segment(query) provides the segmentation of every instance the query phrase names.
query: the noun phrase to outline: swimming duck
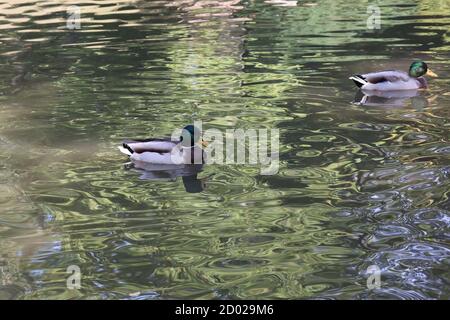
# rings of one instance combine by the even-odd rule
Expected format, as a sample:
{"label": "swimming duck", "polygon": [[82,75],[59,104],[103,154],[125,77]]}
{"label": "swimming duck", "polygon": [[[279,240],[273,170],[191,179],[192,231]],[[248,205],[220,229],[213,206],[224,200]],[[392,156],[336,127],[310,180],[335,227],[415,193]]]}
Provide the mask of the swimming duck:
{"label": "swimming duck", "polygon": [[119,146],[119,150],[130,157],[133,162],[142,162],[155,165],[153,170],[165,170],[169,168],[175,168],[180,165],[197,164],[201,164],[205,163],[206,155],[202,147],[206,147],[206,143],[201,139],[199,129],[192,125],[189,125],[183,128],[182,134],[176,142],[169,139],[165,139],[127,140],[123,142],[122,146]]}
{"label": "swimming duck", "polygon": [[422,61],[416,61],[411,64],[408,72],[394,70],[390,70],[370,73],[359,75],[354,75],[349,78],[354,81],[359,88],[370,91],[390,91],[411,90],[424,89],[428,87],[427,80],[422,76],[427,75],[433,77],[438,77],[435,73],[429,69],[426,63]]}

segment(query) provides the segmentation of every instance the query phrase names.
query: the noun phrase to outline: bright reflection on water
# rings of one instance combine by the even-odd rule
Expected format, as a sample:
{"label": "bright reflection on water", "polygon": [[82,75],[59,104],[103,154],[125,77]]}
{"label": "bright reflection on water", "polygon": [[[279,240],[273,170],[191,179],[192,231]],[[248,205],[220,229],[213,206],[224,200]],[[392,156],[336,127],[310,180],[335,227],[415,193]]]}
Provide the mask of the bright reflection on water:
{"label": "bright reflection on water", "polygon": [[[367,3],[330,0],[292,1],[270,0],[184,1],[54,1],[0,0],[0,272],[0,298],[36,299],[41,298],[119,298],[144,299],[191,298],[354,298],[449,299],[449,260],[450,92],[449,2],[444,0],[380,0],[382,30],[367,30]],[[143,172],[125,167],[126,160],[115,147],[123,138],[166,135],[194,120],[202,120],[205,128],[280,128],[280,174],[261,177],[256,166],[207,166],[197,175],[207,187],[200,193],[186,192],[184,180],[167,177],[144,179]],[[388,68],[407,68],[413,59],[425,59],[440,78],[431,80],[431,90],[408,97],[367,97],[365,104],[348,78],[349,74]],[[82,13],[81,30],[66,30],[66,7],[78,3]],[[66,289],[67,266],[79,265],[82,271],[82,290]],[[381,288],[370,291],[366,288],[367,268],[376,264],[381,270]]]}

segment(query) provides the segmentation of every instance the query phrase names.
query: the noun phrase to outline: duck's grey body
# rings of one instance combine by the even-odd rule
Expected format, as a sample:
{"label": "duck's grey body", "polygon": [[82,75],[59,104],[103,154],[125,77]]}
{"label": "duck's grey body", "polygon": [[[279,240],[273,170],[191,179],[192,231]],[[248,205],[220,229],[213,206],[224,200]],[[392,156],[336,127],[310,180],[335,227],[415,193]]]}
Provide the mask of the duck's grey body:
{"label": "duck's grey body", "polygon": [[151,139],[147,140],[127,140],[118,148],[121,152],[128,155],[132,161],[142,162],[157,165],[170,165],[174,166],[190,164],[201,164],[205,162],[205,156],[202,148],[197,145],[190,147],[185,147],[180,144],[180,141],[173,141],[161,139]]}
{"label": "duck's grey body", "polygon": [[354,75],[349,78],[354,81],[357,86],[364,90],[371,91],[390,91],[413,90],[424,89],[428,87],[427,80],[423,77],[413,78],[407,73],[402,71],[396,70],[386,70],[388,71],[375,72],[359,75]]}

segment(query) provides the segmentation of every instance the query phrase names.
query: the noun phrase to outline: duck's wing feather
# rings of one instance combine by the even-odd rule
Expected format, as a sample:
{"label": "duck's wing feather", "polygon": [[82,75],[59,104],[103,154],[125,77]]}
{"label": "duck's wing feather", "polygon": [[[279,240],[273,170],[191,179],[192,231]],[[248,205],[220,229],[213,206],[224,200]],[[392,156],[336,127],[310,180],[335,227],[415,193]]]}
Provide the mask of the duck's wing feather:
{"label": "duck's wing feather", "polygon": [[169,139],[135,139],[133,140],[125,140],[123,143],[123,148],[129,151],[131,154],[136,153],[150,152],[165,153],[170,153],[175,146],[180,142],[178,141],[172,141]]}
{"label": "duck's wing feather", "polygon": [[369,73],[361,75],[360,76],[369,83],[375,84],[383,82],[398,82],[403,81],[405,82],[410,80],[410,76],[405,72],[396,70],[385,70],[387,71],[375,72]]}

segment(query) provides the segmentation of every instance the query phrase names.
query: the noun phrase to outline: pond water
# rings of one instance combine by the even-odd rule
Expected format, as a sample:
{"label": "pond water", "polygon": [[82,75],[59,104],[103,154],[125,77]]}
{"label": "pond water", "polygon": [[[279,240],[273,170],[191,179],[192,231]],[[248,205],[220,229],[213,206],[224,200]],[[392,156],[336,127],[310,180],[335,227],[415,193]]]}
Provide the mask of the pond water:
{"label": "pond water", "polygon": [[[223,1],[166,0],[154,1],[54,1],[0,0],[0,299],[280,299],[449,299],[450,149],[450,35],[450,2],[443,0],[379,0],[381,29],[367,28],[369,1],[322,0],[294,1],[271,0]],[[165,136],[195,120],[202,120],[204,129],[280,129],[279,174],[262,176],[253,165],[206,165],[198,175],[205,189],[189,193],[182,178],[146,176],[144,172],[127,166],[128,161],[117,149],[123,138]],[[366,103],[359,104],[358,90],[348,78],[351,74],[391,68],[407,69],[416,58],[424,60],[440,77],[430,80],[430,90],[406,98],[366,97]],[[81,8],[81,29],[67,30],[67,7],[74,4]],[[68,266],[77,265],[82,273],[80,290],[67,288]],[[380,268],[380,288],[367,288],[368,266]]]}

